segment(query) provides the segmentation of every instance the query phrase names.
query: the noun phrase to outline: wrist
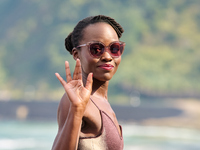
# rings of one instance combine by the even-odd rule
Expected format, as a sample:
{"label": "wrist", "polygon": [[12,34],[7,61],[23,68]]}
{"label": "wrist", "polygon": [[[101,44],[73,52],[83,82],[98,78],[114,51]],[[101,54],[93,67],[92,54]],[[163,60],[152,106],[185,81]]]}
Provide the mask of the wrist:
{"label": "wrist", "polygon": [[78,119],[81,119],[81,121],[85,111],[85,109],[79,107],[73,106],[71,105],[70,109],[70,113],[68,114],[74,115],[72,116]]}

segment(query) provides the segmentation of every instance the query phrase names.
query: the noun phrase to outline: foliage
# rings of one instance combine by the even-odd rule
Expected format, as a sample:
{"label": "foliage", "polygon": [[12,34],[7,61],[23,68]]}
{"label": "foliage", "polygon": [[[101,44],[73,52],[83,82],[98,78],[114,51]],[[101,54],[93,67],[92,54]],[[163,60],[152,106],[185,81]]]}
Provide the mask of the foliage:
{"label": "foliage", "polygon": [[196,0],[150,0],[112,0],[108,1],[104,0],[100,1],[94,0],[59,0],[61,1],[45,0],[41,1],[37,0],[31,0],[27,1],[23,0],[16,1],[8,0],[0,0],[0,7],[1,26],[0,31],[0,91],[4,90],[13,91],[20,90],[22,94],[18,97],[23,99],[23,94],[30,85],[35,92],[41,92],[58,91],[55,89],[60,89],[60,85],[53,73],[58,72],[64,76],[64,61],[69,60],[72,69],[75,64],[71,56],[64,48],[64,40],[79,20],[91,15],[103,14],[113,17],[124,27],[125,31],[121,40],[126,42],[126,47],[119,70],[111,82],[110,95],[116,95],[120,92],[127,94],[127,88],[129,92],[134,89],[138,90],[142,93],[182,93],[186,94],[197,93],[200,89],[198,82],[200,79],[200,52],[198,49],[200,45],[199,41],[200,37],[200,1]]}

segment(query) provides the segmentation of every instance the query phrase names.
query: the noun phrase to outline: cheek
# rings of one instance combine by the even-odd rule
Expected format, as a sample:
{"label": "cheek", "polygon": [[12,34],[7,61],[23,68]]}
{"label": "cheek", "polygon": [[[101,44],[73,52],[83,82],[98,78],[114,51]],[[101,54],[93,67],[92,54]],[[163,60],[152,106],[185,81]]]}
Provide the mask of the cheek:
{"label": "cheek", "polygon": [[118,69],[119,66],[121,61],[121,56],[119,59],[118,57],[115,61],[115,66],[114,75]]}
{"label": "cheek", "polygon": [[118,67],[121,61],[121,57],[117,58],[115,61],[116,67]]}
{"label": "cheek", "polygon": [[95,63],[87,59],[83,59],[82,63],[83,61],[82,67],[83,71],[88,74],[89,73],[94,69],[92,69],[93,67],[93,63]]}
{"label": "cheek", "polygon": [[80,59],[82,68],[84,72],[88,74],[89,73],[91,72],[93,67],[95,63],[95,62],[88,53],[82,53],[84,52],[80,53],[80,58],[79,56]]}

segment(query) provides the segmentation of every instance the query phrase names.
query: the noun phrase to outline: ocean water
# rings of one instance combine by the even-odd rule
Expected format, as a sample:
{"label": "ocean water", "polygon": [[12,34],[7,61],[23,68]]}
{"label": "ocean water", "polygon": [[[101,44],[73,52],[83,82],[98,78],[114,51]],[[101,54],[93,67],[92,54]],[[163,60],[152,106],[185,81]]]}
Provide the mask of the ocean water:
{"label": "ocean water", "polygon": [[[200,150],[200,130],[177,128],[166,127],[144,126],[139,126],[128,124],[122,124],[123,129],[124,143],[125,145],[124,150]],[[0,121],[0,150],[50,150],[57,132],[57,122],[45,122],[39,121],[41,122],[23,121]]]}

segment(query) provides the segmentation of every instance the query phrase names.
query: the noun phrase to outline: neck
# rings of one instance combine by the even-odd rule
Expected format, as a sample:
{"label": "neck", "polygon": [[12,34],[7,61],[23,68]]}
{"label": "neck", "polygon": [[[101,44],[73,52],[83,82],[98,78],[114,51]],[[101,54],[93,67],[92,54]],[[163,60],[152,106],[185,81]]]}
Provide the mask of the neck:
{"label": "neck", "polygon": [[[98,97],[103,98],[101,99],[106,99],[107,101],[107,96],[109,81],[101,81],[94,78],[93,79],[93,84],[92,89],[91,96]],[[87,75],[83,75],[82,80],[83,78],[83,83],[85,86],[87,79]]]}
{"label": "neck", "polygon": [[93,86],[91,95],[93,96],[97,96],[103,98],[103,99],[107,99],[107,95],[108,89],[109,81],[100,81],[94,78],[93,79]]}

